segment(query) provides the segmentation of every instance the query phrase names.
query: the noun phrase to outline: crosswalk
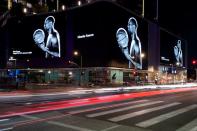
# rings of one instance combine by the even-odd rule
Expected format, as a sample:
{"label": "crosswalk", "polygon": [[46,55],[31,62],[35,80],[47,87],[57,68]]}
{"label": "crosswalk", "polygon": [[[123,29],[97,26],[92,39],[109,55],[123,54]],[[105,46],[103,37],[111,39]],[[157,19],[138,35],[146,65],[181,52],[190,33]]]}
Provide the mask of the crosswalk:
{"label": "crosswalk", "polygon": [[127,110],[136,108],[145,106],[149,105],[153,105],[158,103],[162,103],[162,101],[154,101],[156,102],[151,102],[137,105],[131,106],[126,107],[118,109],[114,109],[107,111],[105,111],[97,113],[87,115],[87,117],[95,117],[108,114],[113,113],[114,113]]}
{"label": "crosswalk", "polygon": [[172,104],[168,104],[152,108],[150,108],[143,110],[127,114],[122,115],[108,119],[111,121],[116,122],[127,119],[142,115],[147,113],[151,113],[151,112],[163,109],[174,106],[179,104],[181,103],[170,103]]}
{"label": "crosswalk", "polygon": [[[176,124],[176,126],[173,126],[172,129],[176,131],[197,131],[197,104],[184,104],[180,102],[176,102],[151,100],[137,100],[135,101],[123,102],[121,103],[105,105],[101,105],[94,107],[83,108],[77,109],[71,111],[67,111],[72,115],[81,115],[88,118],[93,119],[99,119],[112,122],[124,124],[128,126],[134,126],[142,128],[155,130],[161,125],[159,124],[164,125],[168,126],[169,121],[172,119],[177,119],[177,123],[178,122],[182,124],[177,124],[176,123],[176,121],[170,122]],[[189,112],[196,112],[196,118],[192,117],[192,119],[183,124],[184,120],[178,118],[181,117],[180,116],[185,114],[185,118],[189,119],[192,114],[192,113]],[[136,119],[141,118],[138,120]],[[186,114],[188,113],[189,115]]]}
{"label": "crosswalk", "polygon": [[161,115],[150,119],[140,123],[136,124],[137,126],[144,127],[148,127],[152,125],[156,124],[163,121],[176,116],[183,113],[194,109],[197,108],[197,105],[191,105],[171,112],[164,114]]}
{"label": "crosswalk", "polygon": [[197,131],[197,118],[195,119],[189,123],[182,127],[176,130],[179,131]]}

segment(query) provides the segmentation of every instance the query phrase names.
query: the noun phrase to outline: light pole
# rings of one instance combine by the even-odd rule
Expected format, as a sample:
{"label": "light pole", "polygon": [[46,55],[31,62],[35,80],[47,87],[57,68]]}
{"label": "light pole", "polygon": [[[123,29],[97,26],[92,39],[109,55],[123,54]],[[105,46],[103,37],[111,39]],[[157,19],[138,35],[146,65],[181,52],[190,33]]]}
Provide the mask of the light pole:
{"label": "light pole", "polygon": [[[80,68],[84,67],[83,66],[82,54],[81,56],[80,54]],[[78,51],[74,51],[73,55],[74,53],[74,56],[79,56],[79,52]]]}
{"label": "light pole", "polygon": [[16,88],[18,88],[18,81],[17,76],[16,65],[16,61],[17,59],[12,56],[9,58],[9,61],[14,61],[15,74],[15,75]]}
{"label": "light pole", "polygon": [[[145,57],[145,53],[141,53],[140,58],[141,56],[141,69],[143,69],[143,60]],[[145,79],[146,81],[146,78]],[[144,80],[144,82],[145,82],[145,81]]]}
{"label": "light pole", "polygon": [[172,64],[170,64],[172,69],[171,70],[173,71],[171,71],[173,79],[173,84],[175,84],[175,78],[176,70],[174,70],[174,65]]}
{"label": "light pole", "polygon": [[145,59],[145,53],[141,53],[140,58],[141,56],[141,63],[142,61],[141,65],[143,62],[144,57]]}
{"label": "light pole", "polygon": [[144,8],[145,5],[144,0],[142,0],[142,16],[144,19],[144,12],[145,6]]}
{"label": "light pole", "polygon": [[[83,58],[81,54],[80,57],[80,72],[79,76],[80,74],[79,86],[81,86],[81,83],[82,79],[81,81],[82,77],[82,72],[83,62],[82,58]],[[79,56],[79,52],[77,51],[75,51],[73,52],[74,56]]]}
{"label": "light pole", "polygon": [[59,0],[57,0],[56,2],[56,6],[58,12],[59,10]]}
{"label": "light pole", "polygon": [[50,84],[51,80],[51,73],[52,73],[50,69],[48,72],[48,77],[49,79],[48,81]]}

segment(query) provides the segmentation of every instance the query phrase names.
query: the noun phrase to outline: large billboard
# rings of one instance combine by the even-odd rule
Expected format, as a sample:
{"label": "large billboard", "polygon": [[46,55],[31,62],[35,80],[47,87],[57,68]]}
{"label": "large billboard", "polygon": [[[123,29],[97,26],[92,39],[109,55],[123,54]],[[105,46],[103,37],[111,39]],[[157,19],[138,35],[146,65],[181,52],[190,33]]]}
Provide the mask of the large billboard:
{"label": "large billboard", "polygon": [[179,67],[183,67],[186,66],[186,48],[186,41],[183,39],[173,34],[162,29],[160,31],[160,60],[161,64],[167,65],[171,65]]}
{"label": "large billboard", "polygon": [[[141,69],[147,69],[148,47],[148,22],[131,12],[113,2],[99,1],[90,4],[70,9],[61,12],[42,14],[10,19],[8,32],[10,46],[9,57],[17,59],[17,63],[22,60],[31,64],[31,67],[63,67],[66,65],[66,61],[70,61],[79,65],[80,65],[80,59],[83,67],[117,67]],[[78,51],[81,57],[72,55],[74,51]]]}
{"label": "large billboard", "polygon": [[74,43],[74,50],[78,50],[83,57],[83,66],[104,66],[130,68],[143,69],[147,69],[148,47],[148,23],[143,19],[126,10],[122,7],[110,2],[96,2],[89,6],[83,8],[79,8],[72,12],[73,21]]}
{"label": "large billboard", "polygon": [[17,60],[17,64],[24,64],[25,61],[27,61],[34,67],[44,67],[48,65],[54,65],[53,61],[59,62],[63,59],[65,59],[66,49],[66,36],[65,38],[66,32],[66,19],[65,14],[66,13],[62,12],[60,13],[56,13],[44,14],[28,16],[17,18],[19,17],[14,17],[10,19],[8,25],[9,47],[10,47],[9,52],[9,57],[13,58]]}

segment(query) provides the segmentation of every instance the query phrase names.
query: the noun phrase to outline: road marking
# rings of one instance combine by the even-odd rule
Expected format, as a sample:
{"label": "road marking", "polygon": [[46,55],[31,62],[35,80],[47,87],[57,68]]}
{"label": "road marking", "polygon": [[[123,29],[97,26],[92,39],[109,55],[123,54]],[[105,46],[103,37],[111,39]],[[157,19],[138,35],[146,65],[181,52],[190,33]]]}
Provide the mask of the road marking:
{"label": "road marking", "polygon": [[127,114],[122,115],[108,119],[111,121],[116,122],[131,118],[142,115],[152,112],[167,108],[175,106],[181,104],[181,103],[176,102],[174,103],[168,104],[152,108],[150,108],[143,110]]}
{"label": "road marking", "polygon": [[[46,123],[52,124],[58,126],[64,127],[79,131],[94,131],[96,130],[92,130],[85,128],[83,128],[76,126],[66,124],[54,121],[46,121]],[[33,116],[27,115],[22,115],[23,117],[35,120],[35,119],[39,119],[41,118]]]}
{"label": "road marking", "polygon": [[28,105],[31,105],[33,103],[30,102],[28,102],[24,104]]}
{"label": "road marking", "polygon": [[105,109],[109,108],[122,106],[125,105],[133,104],[137,103],[146,102],[150,100],[138,100],[136,101],[126,102],[117,104],[113,104],[108,106],[104,105],[106,106],[97,107],[89,108],[90,109],[85,109],[77,110],[69,112],[69,114],[76,114],[86,112],[97,110],[101,109]]}
{"label": "road marking", "polygon": [[1,119],[0,122],[9,121],[11,119]]}
{"label": "road marking", "polygon": [[161,122],[168,119],[176,116],[186,112],[194,109],[197,108],[197,105],[195,104],[193,105],[191,105],[177,110],[161,115],[145,121],[138,123],[135,125],[137,126],[145,128]]}
{"label": "road marking", "polygon": [[85,116],[89,117],[95,117],[104,115],[113,113],[127,110],[136,108],[146,106],[156,104],[164,102],[162,101],[156,101],[147,103],[136,105],[131,106],[118,109],[117,109],[106,111],[101,112],[97,113],[89,114]]}
{"label": "road marking", "polygon": [[25,118],[36,120],[34,119],[41,119],[38,117],[27,115],[23,114],[25,115],[19,115]]}
{"label": "road marking", "polygon": [[94,131],[96,130],[91,130],[86,128],[82,128],[77,126],[70,125],[58,122],[52,121],[51,121],[47,122],[47,123],[59,126],[68,128],[73,129],[79,131]]}
{"label": "road marking", "polygon": [[116,125],[102,130],[100,131],[108,131],[112,130],[121,126],[122,125]]}
{"label": "road marking", "polygon": [[197,119],[194,119],[194,120],[190,122],[184,126],[176,130],[177,131],[197,131]]}
{"label": "road marking", "polygon": [[197,131],[197,126],[193,128],[189,131]]}
{"label": "road marking", "polygon": [[12,128],[14,127],[10,127],[8,128],[0,129],[0,131],[6,131],[14,129]]}

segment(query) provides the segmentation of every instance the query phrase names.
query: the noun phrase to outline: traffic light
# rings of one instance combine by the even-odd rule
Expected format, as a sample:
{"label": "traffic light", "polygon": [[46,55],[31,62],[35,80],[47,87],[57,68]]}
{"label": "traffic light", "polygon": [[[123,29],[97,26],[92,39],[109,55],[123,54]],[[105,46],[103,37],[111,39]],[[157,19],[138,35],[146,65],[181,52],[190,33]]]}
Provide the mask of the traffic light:
{"label": "traffic light", "polygon": [[136,76],[138,75],[138,73],[135,69],[135,71],[133,71],[133,75]]}
{"label": "traffic light", "polygon": [[197,60],[192,60],[192,65],[196,65],[197,64]]}

